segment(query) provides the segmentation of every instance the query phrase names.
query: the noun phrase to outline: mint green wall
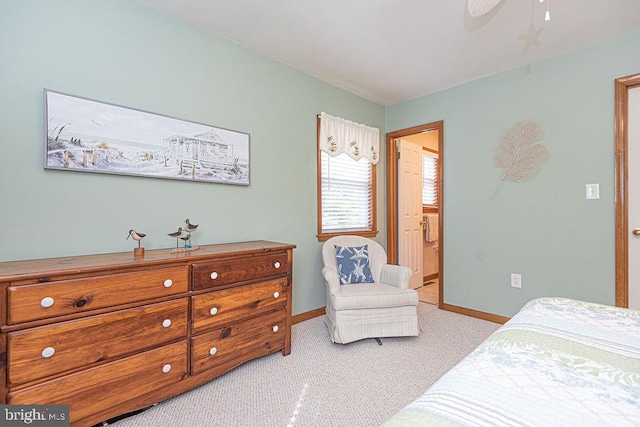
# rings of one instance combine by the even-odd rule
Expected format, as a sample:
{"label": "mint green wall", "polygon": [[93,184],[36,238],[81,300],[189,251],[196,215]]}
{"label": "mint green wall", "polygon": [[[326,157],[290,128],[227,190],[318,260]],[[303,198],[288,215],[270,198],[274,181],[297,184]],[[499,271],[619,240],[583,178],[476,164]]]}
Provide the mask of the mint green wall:
{"label": "mint green wall", "polygon": [[[324,286],[321,276],[320,244],[316,238],[316,115],[322,111],[384,129],[384,108],[209,34],[132,0],[54,1],[0,0],[0,237],[0,261],[133,250],[134,242],[125,239],[130,227],[148,233],[143,245],[148,249],[171,247],[176,242],[165,234],[175,230],[186,217],[201,226],[193,236],[194,245],[263,239],[297,244],[294,254],[294,314],[324,306]],[[251,183],[249,187],[109,175],[43,170],[43,88],[251,133]],[[384,237],[384,203],[378,203],[380,235]],[[379,198],[383,201],[384,187],[379,185]],[[377,176],[384,182],[384,171]]]}
{"label": "mint green wall", "polygon": [[[626,36],[525,67],[506,72],[414,100],[386,108],[386,132],[444,119],[444,301],[449,304],[510,317],[527,301],[535,297],[558,295],[614,305],[614,79],[640,72],[640,31]],[[541,142],[546,145],[551,157],[534,179],[519,183],[505,182],[493,200],[489,199],[502,171],[492,166],[493,152],[502,131],[523,119],[536,119],[547,132]],[[586,183],[599,183],[601,199],[585,200]],[[522,273],[522,289],[510,288],[510,272]]]}
{"label": "mint green wall", "polygon": [[[294,254],[294,314],[324,306],[324,287],[321,277],[320,245],[316,238],[316,114],[322,111],[390,131],[443,119],[445,124],[445,242],[445,303],[511,317],[531,297],[561,295],[606,303],[614,303],[613,78],[640,72],[640,32],[543,62],[490,77],[386,109],[195,28],[131,0],[73,1],[0,0],[0,236],[0,261],[132,250],[133,242],[125,240],[129,227],[148,233],[143,245],[148,249],[169,247],[175,242],[167,236],[186,216],[202,226],[194,236],[194,244],[265,239],[297,244]],[[251,133],[251,187],[43,170],[43,88],[59,91]],[[521,183],[505,183],[493,201],[488,199],[501,173],[491,165],[494,146],[503,130],[525,118],[538,120],[546,131],[543,141],[552,157],[534,179]],[[385,243],[384,165],[378,168],[378,240]],[[601,200],[586,202],[584,184],[600,182]],[[509,272],[523,273],[523,289],[509,288]]]}

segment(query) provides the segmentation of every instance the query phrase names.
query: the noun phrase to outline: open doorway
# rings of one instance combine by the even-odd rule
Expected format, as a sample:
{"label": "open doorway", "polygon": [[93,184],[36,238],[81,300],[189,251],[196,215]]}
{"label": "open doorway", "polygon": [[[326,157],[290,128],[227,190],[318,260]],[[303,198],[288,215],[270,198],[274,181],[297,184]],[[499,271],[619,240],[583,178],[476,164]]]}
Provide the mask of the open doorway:
{"label": "open doorway", "polygon": [[[400,259],[414,270],[414,277],[421,273],[420,284],[436,284],[429,289],[422,289],[429,293],[432,299],[435,295],[437,305],[442,308],[444,283],[443,266],[443,205],[442,200],[443,190],[443,120],[393,132],[387,134],[386,148],[387,192],[387,251],[390,263],[400,263]],[[437,158],[437,170],[435,190],[437,196],[434,205],[420,204],[419,231],[420,238],[411,238],[419,234],[414,230],[418,226],[416,221],[407,223],[406,219],[415,217],[416,211],[407,216],[405,208],[408,204],[404,201],[407,192],[405,187],[410,180],[400,176],[400,170],[405,176],[406,168],[400,163],[399,154],[402,145],[418,145],[423,152]],[[416,258],[422,264],[416,269]],[[431,225],[431,233],[428,232]],[[419,268],[423,271],[418,273]]]}
{"label": "open doorway", "polygon": [[640,269],[636,261],[640,250],[640,224],[637,219],[640,211],[640,190],[638,186],[640,171],[637,165],[640,158],[640,121],[634,112],[640,111],[640,73],[615,80],[615,146],[616,202],[615,211],[616,219],[615,223],[616,233],[616,263],[615,296],[616,306],[640,309]]}

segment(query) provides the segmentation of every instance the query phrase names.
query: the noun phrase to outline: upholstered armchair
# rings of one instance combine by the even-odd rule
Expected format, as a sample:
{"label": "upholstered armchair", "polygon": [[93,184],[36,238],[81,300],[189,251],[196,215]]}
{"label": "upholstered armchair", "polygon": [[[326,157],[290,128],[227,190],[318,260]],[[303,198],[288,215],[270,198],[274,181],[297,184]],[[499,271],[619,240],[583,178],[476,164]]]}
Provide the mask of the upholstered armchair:
{"label": "upholstered armchair", "polygon": [[[419,332],[417,309],[419,299],[416,291],[408,286],[412,271],[407,267],[387,264],[387,255],[383,248],[375,241],[359,236],[346,235],[330,238],[323,244],[322,253],[324,266],[322,272],[326,286],[326,314],[325,318],[331,341],[344,344],[366,338],[409,336],[417,336]],[[345,269],[344,259],[356,260],[356,267]],[[370,272],[365,269],[363,274],[364,255],[368,255],[368,264]]]}

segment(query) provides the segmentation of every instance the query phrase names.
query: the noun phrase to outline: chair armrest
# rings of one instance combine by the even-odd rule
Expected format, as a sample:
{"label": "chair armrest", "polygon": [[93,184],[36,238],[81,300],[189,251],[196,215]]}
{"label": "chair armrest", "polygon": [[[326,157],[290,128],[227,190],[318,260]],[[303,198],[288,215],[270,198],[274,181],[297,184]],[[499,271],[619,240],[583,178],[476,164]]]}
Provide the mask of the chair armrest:
{"label": "chair armrest", "polygon": [[394,286],[400,289],[407,289],[409,286],[409,282],[412,275],[412,271],[409,267],[389,264],[385,264],[382,268],[380,279],[381,282],[387,284]]}
{"label": "chair armrest", "polygon": [[339,277],[336,271],[325,266],[322,270],[322,274],[327,285],[328,285],[330,292],[334,294],[340,292],[340,286]]}

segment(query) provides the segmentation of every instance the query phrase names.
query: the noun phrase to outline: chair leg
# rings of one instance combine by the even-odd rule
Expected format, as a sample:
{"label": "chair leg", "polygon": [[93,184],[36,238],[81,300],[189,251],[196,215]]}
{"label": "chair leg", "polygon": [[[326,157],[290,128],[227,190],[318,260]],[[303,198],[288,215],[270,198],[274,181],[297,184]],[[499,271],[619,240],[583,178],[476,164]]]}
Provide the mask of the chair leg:
{"label": "chair leg", "polygon": [[382,340],[381,342],[380,338],[375,338],[376,342],[381,346],[382,344]]}

